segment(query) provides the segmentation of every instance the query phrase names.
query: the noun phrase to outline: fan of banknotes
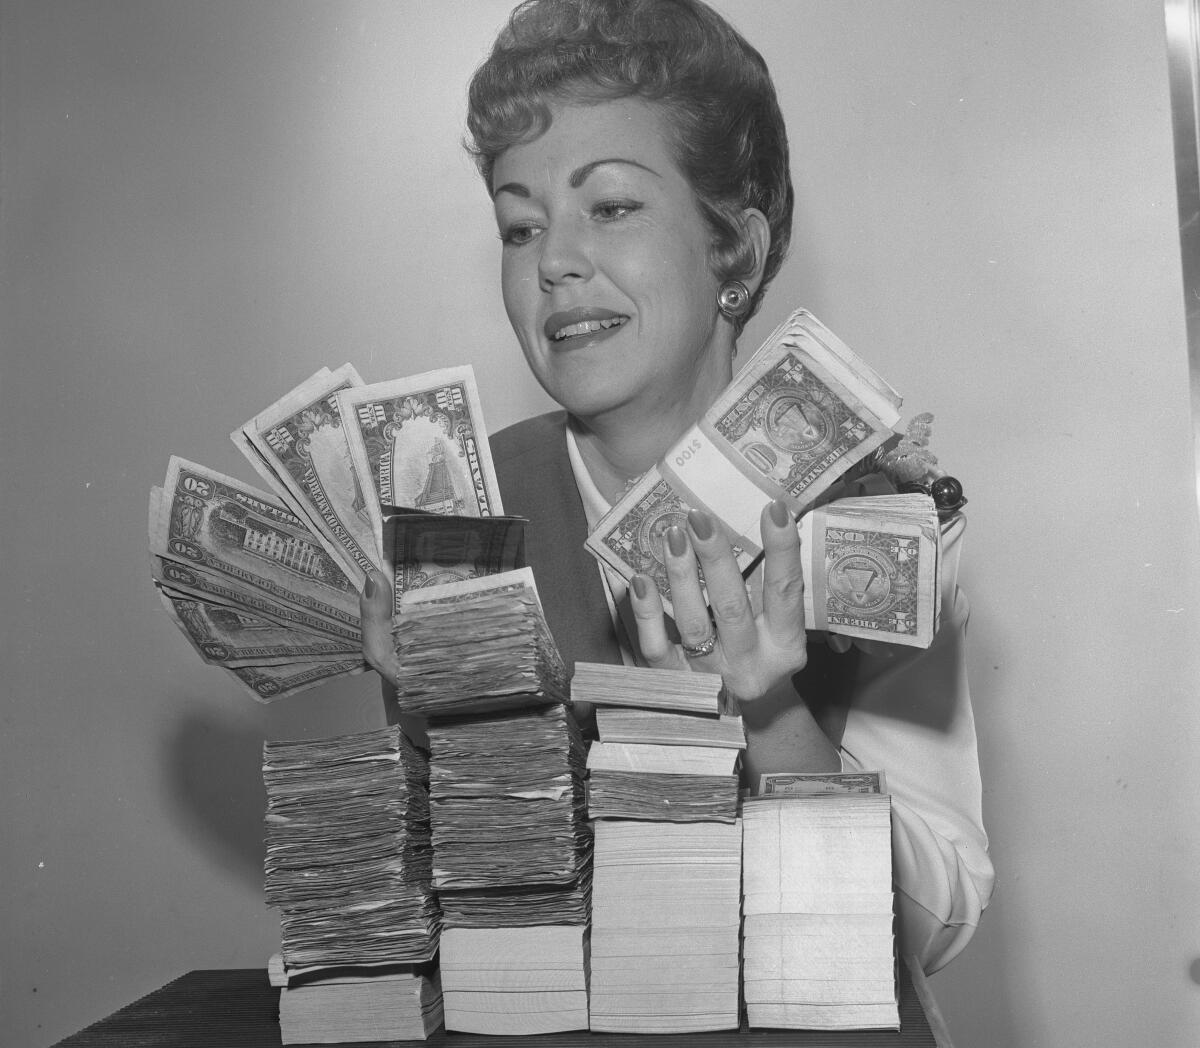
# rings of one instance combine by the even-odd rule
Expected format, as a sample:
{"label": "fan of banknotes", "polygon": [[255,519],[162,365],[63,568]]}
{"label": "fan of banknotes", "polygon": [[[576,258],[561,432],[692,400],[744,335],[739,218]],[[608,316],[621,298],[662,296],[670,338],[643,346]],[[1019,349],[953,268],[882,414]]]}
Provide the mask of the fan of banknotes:
{"label": "fan of banknotes", "polygon": [[151,491],[149,524],[152,573],[165,607],[204,660],[224,667],[259,700],[273,700],[363,669],[357,598],[367,571],[378,567],[394,579],[397,602],[406,590],[500,572],[523,564],[523,520],[504,517],[473,371],[467,366],[366,386],[349,363],[333,372],[324,368],[233,432],[232,439],[272,490],[264,491],[182,458],[171,457],[164,485]]}

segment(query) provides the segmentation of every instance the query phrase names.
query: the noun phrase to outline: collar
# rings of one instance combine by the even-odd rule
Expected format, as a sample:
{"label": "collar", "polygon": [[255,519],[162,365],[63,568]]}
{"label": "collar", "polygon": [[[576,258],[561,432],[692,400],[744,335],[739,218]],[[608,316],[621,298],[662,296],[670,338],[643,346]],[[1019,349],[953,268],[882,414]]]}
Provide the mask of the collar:
{"label": "collar", "polygon": [[574,477],[582,502],[589,531],[594,529],[599,520],[612,508],[594,482],[582,458],[573,429],[569,420],[565,430],[568,456]]}

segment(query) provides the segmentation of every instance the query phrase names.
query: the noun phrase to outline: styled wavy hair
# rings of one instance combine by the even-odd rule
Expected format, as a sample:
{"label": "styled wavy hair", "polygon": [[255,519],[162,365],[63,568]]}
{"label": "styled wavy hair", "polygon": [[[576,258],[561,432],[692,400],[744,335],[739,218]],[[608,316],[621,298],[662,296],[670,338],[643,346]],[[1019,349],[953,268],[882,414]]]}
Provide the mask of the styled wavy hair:
{"label": "styled wavy hair", "polygon": [[552,122],[551,106],[635,97],[665,108],[676,161],[692,188],[701,213],[712,231],[711,263],[720,279],[744,277],[755,269],[753,247],[743,228],[742,211],[756,207],[766,216],[772,237],[762,279],[745,322],[755,311],[786,254],[790,238],[793,204],[786,132],[773,84],[763,58],[735,29],[701,0],[526,0],[516,8],[468,87],[468,146],[491,193],[494,162],[508,147],[537,138]]}

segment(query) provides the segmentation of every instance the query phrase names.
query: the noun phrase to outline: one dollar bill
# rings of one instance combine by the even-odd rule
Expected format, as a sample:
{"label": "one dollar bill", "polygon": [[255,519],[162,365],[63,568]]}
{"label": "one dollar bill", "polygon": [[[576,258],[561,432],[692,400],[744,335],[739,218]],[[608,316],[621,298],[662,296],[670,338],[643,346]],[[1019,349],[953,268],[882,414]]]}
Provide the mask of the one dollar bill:
{"label": "one dollar bill", "polygon": [[883,794],[888,793],[884,773],[880,771],[816,773],[768,773],[760,775],[757,796],[812,796],[853,794]]}
{"label": "one dollar bill", "polygon": [[940,620],[940,529],[935,505],[929,496],[913,494],[836,500],[805,515],[799,523],[804,570],[806,623],[810,628],[851,637],[924,648],[931,644]]}

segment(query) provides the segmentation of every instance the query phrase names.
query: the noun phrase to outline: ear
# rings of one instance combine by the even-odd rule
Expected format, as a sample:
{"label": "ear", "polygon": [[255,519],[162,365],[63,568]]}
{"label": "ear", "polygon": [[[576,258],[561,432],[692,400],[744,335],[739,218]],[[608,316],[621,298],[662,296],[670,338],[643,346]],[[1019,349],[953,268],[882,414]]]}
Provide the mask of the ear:
{"label": "ear", "polygon": [[742,255],[752,267],[738,278],[746,284],[752,295],[756,293],[761,285],[771,243],[771,235],[769,222],[764,213],[756,208],[747,208],[741,213],[743,236],[746,247]]}
{"label": "ear", "polygon": [[756,208],[746,208],[732,218],[732,222],[737,228],[736,240],[719,250],[715,268],[720,280],[736,279],[745,283],[752,295],[756,293],[762,281],[771,239],[769,223],[764,213]]}

